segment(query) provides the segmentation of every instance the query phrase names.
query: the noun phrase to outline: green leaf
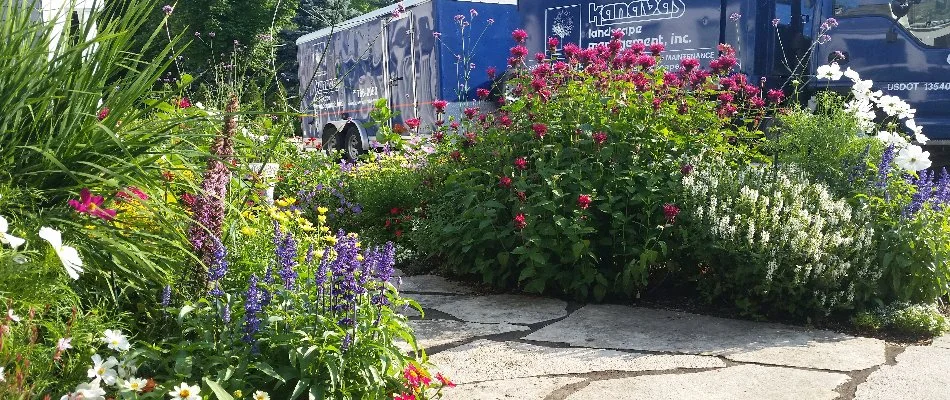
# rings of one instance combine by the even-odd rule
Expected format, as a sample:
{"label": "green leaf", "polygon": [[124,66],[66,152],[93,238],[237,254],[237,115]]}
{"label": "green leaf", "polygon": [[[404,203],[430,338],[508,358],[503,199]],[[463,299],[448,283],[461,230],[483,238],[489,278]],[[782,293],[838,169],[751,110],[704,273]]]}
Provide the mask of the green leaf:
{"label": "green leaf", "polygon": [[254,363],[254,367],[265,374],[278,380],[282,383],[286,383],[285,378],[276,372],[272,366],[265,362],[259,362],[255,364]]}
{"label": "green leaf", "polygon": [[177,317],[179,325],[183,324],[184,317],[195,309],[195,307],[190,305],[184,305],[179,311],[178,317]]}
{"label": "green leaf", "polygon": [[205,376],[204,382],[208,387],[215,395],[218,400],[234,400],[234,398],[217,382]]}
{"label": "green leaf", "polygon": [[501,266],[507,266],[509,261],[510,255],[508,252],[499,252],[496,257],[498,261]]}
{"label": "green leaf", "polygon": [[291,400],[295,400],[308,391],[309,387],[309,381],[302,379],[298,381],[292,394],[290,397]]}
{"label": "green leaf", "polygon": [[192,372],[193,362],[193,357],[186,351],[180,351],[176,356],[174,368],[175,374],[181,377],[186,377],[190,376]]}

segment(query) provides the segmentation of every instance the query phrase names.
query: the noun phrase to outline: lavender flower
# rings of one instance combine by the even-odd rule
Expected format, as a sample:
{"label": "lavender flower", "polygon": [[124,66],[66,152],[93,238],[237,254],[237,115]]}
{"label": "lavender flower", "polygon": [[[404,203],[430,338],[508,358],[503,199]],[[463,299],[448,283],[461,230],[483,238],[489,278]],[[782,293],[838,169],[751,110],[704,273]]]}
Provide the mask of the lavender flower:
{"label": "lavender flower", "polygon": [[245,306],[245,313],[244,330],[245,334],[243,340],[248,343],[255,343],[254,335],[260,330],[260,325],[262,321],[258,314],[262,311],[262,303],[261,305],[262,294],[258,287],[258,281],[256,275],[252,275],[249,280],[248,289],[246,293]]}
{"label": "lavender flower", "polygon": [[294,268],[297,266],[297,243],[293,236],[292,232],[288,232],[276,247],[276,251],[277,261],[280,268],[278,274],[281,278],[284,284],[285,289],[290,290],[294,289],[298,275]]}
{"label": "lavender flower", "polygon": [[173,6],[167,4],[162,7],[162,11],[167,15],[171,15],[172,14],[174,10]]}
{"label": "lavender flower", "polygon": [[878,178],[877,187],[880,189],[886,189],[889,175],[891,168],[892,168],[895,155],[895,145],[892,144],[886,147],[881,157],[881,160],[878,166]]}
{"label": "lavender flower", "polygon": [[936,189],[933,200],[935,209],[942,210],[945,205],[950,204],[950,175],[945,167],[941,169],[941,175],[936,184]]}
{"label": "lavender flower", "polygon": [[170,285],[166,285],[163,290],[162,292],[161,299],[161,306],[164,307],[168,307],[171,303],[171,287]]}
{"label": "lavender flower", "polygon": [[214,238],[215,248],[212,259],[212,263],[209,266],[207,279],[212,288],[210,294],[214,296],[220,296],[224,294],[220,287],[220,281],[225,275],[228,269],[228,262],[226,258],[226,249],[219,239]]}
{"label": "lavender flower", "polygon": [[345,336],[343,340],[341,345],[341,349],[342,351],[346,351],[352,344],[352,334],[348,332]]}
{"label": "lavender flower", "polygon": [[924,205],[933,197],[933,173],[932,173],[925,170],[920,172],[920,174],[915,183],[917,189],[912,197],[911,202],[903,211],[903,216],[906,218],[911,218],[923,209]]}

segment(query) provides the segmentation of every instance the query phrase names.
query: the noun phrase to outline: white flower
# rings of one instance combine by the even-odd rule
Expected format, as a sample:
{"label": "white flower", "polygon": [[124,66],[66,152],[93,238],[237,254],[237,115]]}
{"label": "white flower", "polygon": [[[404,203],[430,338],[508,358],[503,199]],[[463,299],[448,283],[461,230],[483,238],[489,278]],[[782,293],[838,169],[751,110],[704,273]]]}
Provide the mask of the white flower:
{"label": "white flower", "polygon": [[263,391],[256,391],[253,395],[253,400],[270,400],[270,398],[269,394]]}
{"label": "white flower", "polygon": [[8,309],[8,312],[7,317],[10,321],[15,322],[20,322],[21,318],[14,313],[14,310],[10,309]]}
{"label": "white flower", "polygon": [[134,378],[127,380],[120,383],[120,388],[126,391],[130,391],[136,393],[140,392],[144,389],[147,384],[147,380],[140,378]]}
{"label": "white flower", "polygon": [[0,382],[6,382],[5,375],[5,367],[0,366]]}
{"label": "white flower", "polygon": [[843,75],[839,65],[836,63],[831,63],[833,64],[819,66],[817,69],[817,75],[819,79],[839,80]]}
{"label": "white flower", "polygon": [[886,145],[894,145],[895,147],[902,148],[907,145],[907,142],[901,134],[889,132],[890,131],[880,131],[876,137],[879,140]]}
{"label": "white flower", "polygon": [[58,351],[62,352],[72,348],[71,343],[71,338],[60,338],[57,343],[57,351]]}
{"label": "white flower", "polygon": [[930,139],[922,133],[923,127],[916,124],[915,120],[909,118],[905,123],[908,129],[910,129],[914,135],[915,141],[921,144],[926,144]]}
{"label": "white flower", "polygon": [[110,356],[108,360],[103,360],[101,356],[97,354],[92,356],[93,366],[87,370],[87,377],[93,379],[93,382],[97,382],[101,381],[106,383],[107,385],[111,385],[115,384],[117,377],[117,372],[113,369],[118,363],[115,357]]}
{"label": "white flower", "polygon": [[104,400],[106,394],[105,390],[101,388],[97,382],[90,383],[81,384],[77,386],[74,394],[76,399],[89,400]]}
{"label": "white flower", "polygon": [[120,379],[125,379],[130,377],[137,372],[137,367],[128,359],[122,359],[117,367],[117,372]]}
{"label": "white flower", "polygon": [[193,105],[199,109],[204,110],[205,108],[205,107],[201,102],[197,102]]}
{"label": "white flower", "polygon": [[856,83],[860,81],[860,76],[858,72],[853,70],[853,69],[849,67],[844,71],[843,76],[847,77]]}
{"label": "white flower", "polygon": [[895,116],[899,118],[906,119],[914,118],[917,109],[912,109],[909,104],[897,96],[885,95],[876,100],[877,103],[888,116]]}
{"label": "white flower", "polygon": [[80,272],[83,272],[82,266],[83,264],[78,252],[75,248],[62,244],[61,232],[48,227],[42,227],[39,232],[40,237],[49,242],[65,267],[67,273],[72,279],[77,280]]}
{"label": "white flower", "polygon": [[895,163],[900,167],[908,171],[913,171],[915,172],[929,168],[933,164],[929,158],[931,153],[923,151],[921,147],[916,145],[910,145],[900,150],[895,159]]}
{"label": "white flower", "polygon": [[199,400],[201,399],[199,395],[200,389],[198,386],[191,386],[183,382],[174,388],[169,394],[171,399],[195,400]]}
{"label": "white flower", "polygon": [[12,248],[16,248],[25,243],[24,239],[8,234],[8,221],[2,216],[0,216],[0,243],[5,244],[9,244]]}
{"label": "white flower", "polygon": [[122,334],[121,330],[104,330],[104,337],[100,339],[102,342],[107,344],[108,348],[118,351],[126,351],[130,349],[130,344],[126,336]]}

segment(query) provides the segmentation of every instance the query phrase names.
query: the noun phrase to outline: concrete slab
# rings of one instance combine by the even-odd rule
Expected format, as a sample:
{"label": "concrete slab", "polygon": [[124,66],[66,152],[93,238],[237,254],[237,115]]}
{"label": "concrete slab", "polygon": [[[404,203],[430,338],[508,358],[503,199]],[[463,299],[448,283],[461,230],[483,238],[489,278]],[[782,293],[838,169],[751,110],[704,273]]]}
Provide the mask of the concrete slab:
{"label": "concrete slab", "polygon": [[446,320],[415,320],[410,322],[416,336],[418,345],[425,349],[452,343],[466,341],[474,338],[510,332],[527,331],[527,327],[521,325],[505,324],[488,324]]}
{"label": "concrete slab", "polygon": [[932,346],[937,347],[948,349],[950,349],[950,334],[948,334],[937,338],[933,340]]}
{"label": "concrete slab", "polygon": [[401,276],[401,284],[398,288],[400,292],[413,293],[433,293],[456,294],[470,294],[475,293],[473,289],[460,283],[450,281],[442,277],[434,275],[417,275],[413,276]]}
{"label": "concrete slab", "polygon": [[431,308],[444,312],[464,321],[484,323],[506,323],[528,325],[547,321],[567,316],[566,305],[565,301],[547,298],[511,295],[489,295],[491,296],[463,297],[454,301],[438,304],[433,304]]}
{"label": "concrete slab", "polygon": [[848,380],[848,376],[840,373],[801,370],[788,368],[751,365],[742,365],[697,373],[652,375],[592,382],[590,385],[567,397],[567,400],[601,400],[605,399],[618,400],[648,399],[655,400],[798,400],[831,400],[838,397],[835,388]]}
{"label": "concrete slab", "polygon": [[919,400],[945,400],[950,399],[950,355],[950,349],[926,346],[913,346],[908,348],[896,357],[897,365],[886,365],[871,374],[864,383],[858,386],[855,399],[860,400],[910,399]]}
{"label": "concrete slab", "polygon": [[726,319],[680,312],[613,305],[590,305],[582,308],[563,320],[543,328],[525,337],[527,340],[564,343],[576,346],[616,349],[710,355],[723,355],[732,360],[776,365],[845,371],[862,370],[885,363],[885,344],[882,340],[855,337],[828,331],[816,331],[776,324]]}
{"label": "concrete slab", "polygon": [[586,348],[552,348],[517,342],[499,342],[487,340],[478,340],[471,343],[440,352],[430,357],[430,361],[442,372],[458,383],[467,383],[553,375],[574,374],[603,371],[644,371],[725,367],[725,363],[718,358],[692,355],[655,355]]}
{"label": "concrete slab", "polygon": [[550,394],[562,387],[583,381],[583,378],[565,377],[534,377],[505,380],[459,385],[454,388],[443,390],[444,398],[462,400],[543,400]]}
{"label": "concrete slab", "polygon": [[[437,305],[446,304],[463,298],[463,297],[452,295],[437,295],[415,294],[405,294],[404,296],[416,301],[424,309],[433,309]],[[398,311],[409,317],[419,317],[420,315],[418,311],[411,307],[398,309]]]}

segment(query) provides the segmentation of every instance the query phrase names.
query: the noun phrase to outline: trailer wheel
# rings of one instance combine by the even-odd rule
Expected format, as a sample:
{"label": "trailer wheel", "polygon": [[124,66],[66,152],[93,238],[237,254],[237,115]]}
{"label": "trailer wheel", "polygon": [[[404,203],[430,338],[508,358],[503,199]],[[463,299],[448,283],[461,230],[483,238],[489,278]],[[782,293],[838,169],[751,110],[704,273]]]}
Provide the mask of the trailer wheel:
{"label": "trailer wheel", "polygon": [[328,155],[333,155],[336,151],[341,150],[341,145],[340,134],[334,129],[328,129],[324,131],[322,139],[323,147]]}
{"label": "trailer wheel", "polygon": [[351,161],[356,161],[361,154],[363,153],[362,142],[359,131],[356,129],[347,129],[343,144],[346,158]]}

